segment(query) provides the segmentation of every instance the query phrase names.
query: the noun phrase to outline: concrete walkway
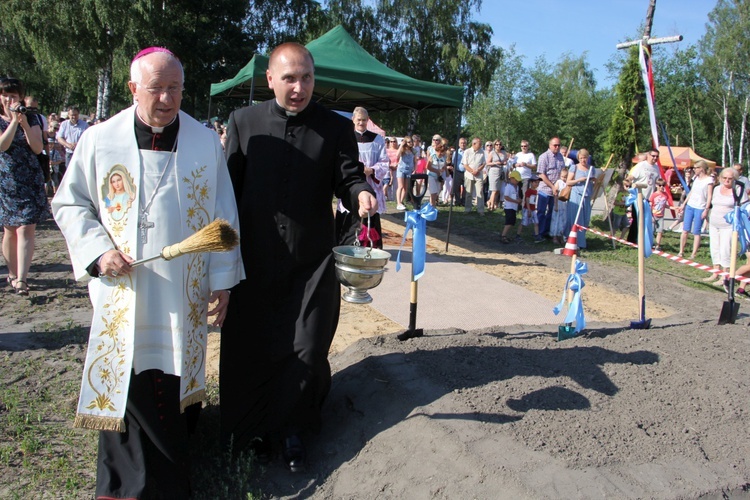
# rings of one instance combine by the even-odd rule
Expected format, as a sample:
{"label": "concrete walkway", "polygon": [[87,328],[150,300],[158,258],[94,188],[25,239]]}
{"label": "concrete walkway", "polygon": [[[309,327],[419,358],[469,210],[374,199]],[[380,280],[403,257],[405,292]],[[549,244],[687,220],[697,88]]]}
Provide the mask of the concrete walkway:
{"label": "concrete walkway", "polygon": [[[431,329],[458,328],[466,330],[517,324],[537,325],[548,324],[559,324],[564,317],[564,310],[558,317],[551,312],[555,304],[546,298],[465,264],[450,262],[428,254],[425,274],[418,282],[418,288],[416,328]],[[369,292],[373,299],[371,306],[387,317],[405,328],[409,327],[411,277],[411,250],[404,249],[401,254],[401,271],[395,271],[398,248],[385,247],[393,255],[387,266],[381,284]]]}

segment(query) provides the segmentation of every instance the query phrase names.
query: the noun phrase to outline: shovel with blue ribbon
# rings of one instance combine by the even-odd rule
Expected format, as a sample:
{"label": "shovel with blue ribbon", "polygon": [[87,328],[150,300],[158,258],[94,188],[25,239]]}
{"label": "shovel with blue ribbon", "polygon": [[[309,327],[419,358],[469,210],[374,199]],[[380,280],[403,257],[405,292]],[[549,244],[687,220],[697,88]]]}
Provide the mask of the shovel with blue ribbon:
{"label": "shovel with blue ribbon", "polygon": [[653,224],[651,210],[649,203],[645,199],[641,190],[649,186],[643,184],[637,184],[629,190],[629,195],[625,200],[626,205],[633,204],[636,210],[638,225],[638,275],[639,297],[639,320],[631,321],[630,326],[631,329],[649,329],[651,324],[651,319],[646,318],[645,270],[645,258],[649,258],[652,253],[651,242],[653,238]]}
{"label": "shovel with blue ribbon", "polygon": [[744,253],[747,247],[747,213],[742,210],[740,206],[744,189],[744,185],[740,182],[735,182],[732,190],[734,201],[734,210],[725,216],[725,220],[732,225],[733,230],[731,240],[729,279],[724,281],[727,292],[727,300],[723,303],[718,322],[718,325],[731,324],[735,324],[739,309],[739,304],[735,299],[735,284],[736,264],[738,249],[739,245]]}
{"label": "shovel with blue ribbon", "polygon": [[427,174],[413,174],[410,178],[409,198],[415,209],[405,213],[406,227],[396,261],[396,272],[400,271],[400,262],[401,250],[410,231],[412,232],[412,269],[410,299],[410,309],[409,328],[396,336],[401,341],[423,336],[423,329],[416,329],[416,320],[418,297],[418,280],[424,275],[426,256],[426,221],[434,221],[437,217],[437,209],[428,203],[422,205],[422,200],[427,192],[428,178]]}
{"label": "shovel with blue ribbon", "polygon": [[569,295],[568,300],[568,310],[565,319],[565,325],[558,328],[558,341],[574,337],[576,334],[581,332],[586,326],[583,304],[581,296],[581,291],[585,285],[582,276],[588,272],[587,264],[582,262],[578,259],[574,259],[574,263],[563,290],[561,301],[552,309],[555,315],[559,314],[564,306],[566,298],[566,291]]}

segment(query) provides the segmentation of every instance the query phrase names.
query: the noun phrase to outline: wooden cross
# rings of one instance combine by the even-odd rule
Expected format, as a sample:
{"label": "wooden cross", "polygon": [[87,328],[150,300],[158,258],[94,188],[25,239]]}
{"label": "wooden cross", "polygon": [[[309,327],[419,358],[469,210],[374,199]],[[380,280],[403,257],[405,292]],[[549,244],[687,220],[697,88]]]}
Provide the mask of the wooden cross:
{"label": "wooden cross", "polygon": [[621,43],[616,45],[616,49],[624,49],[642,42],[646,45],[650,45],[679,42],[683,40],[683,36],[679,35],[667,37],[651,38],[651,32],[656,4],[656,0],[649,0],[649,7],[647,11],[646,22],[643,38],[640,40],[635,40]]}

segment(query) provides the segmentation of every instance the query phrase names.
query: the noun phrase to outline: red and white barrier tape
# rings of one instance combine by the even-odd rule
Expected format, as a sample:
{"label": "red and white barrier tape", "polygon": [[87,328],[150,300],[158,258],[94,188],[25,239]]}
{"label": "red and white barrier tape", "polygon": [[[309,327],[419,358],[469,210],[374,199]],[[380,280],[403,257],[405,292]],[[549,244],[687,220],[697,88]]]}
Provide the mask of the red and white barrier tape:
{"label": "red and white barrier tape", "polygon": [[[652,250],[652,253],[666,258],[672,261],[680,264],[684,264],[699,270],[709,271],[715,275],[717,279],[720,277],[728,278],[730,273],[723,271],[718,271],[714,267],[698,263],[686,258],[677,256],[658,250]],[[579,225],[578,226],[579,229],[593,233],[616,241],[635,248],[639,248],[637,244],[625,240],[612,235]],[[735,281],[746,283],[750,283],[750,277],[746,277],[739,275],[735,277]]]}

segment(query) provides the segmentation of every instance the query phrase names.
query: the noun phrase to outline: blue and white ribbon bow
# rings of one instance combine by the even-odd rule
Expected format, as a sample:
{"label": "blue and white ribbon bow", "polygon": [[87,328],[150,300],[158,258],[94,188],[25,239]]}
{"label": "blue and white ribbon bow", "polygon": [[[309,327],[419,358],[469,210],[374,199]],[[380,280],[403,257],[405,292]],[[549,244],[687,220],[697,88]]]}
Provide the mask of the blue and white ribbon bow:
{"label": "blue and white ribbon bow", "polygon": [[396,261],[396,271],[400,271],[400,259],[401,251],[408,235],[409,231],[413,231],[412,254],[412,260],[413,280],[416,281],[424,274],[426,255],[426,221],[432,221],[436,220],[438,213],[437,209],[429,203],[424,203],[420,210],[407,211],[405,214],[406,227],[399,250]]}
{"label": "blue and white ribbon bow", "polygon": [[733,226],[733,231],[738,231],[738,241],[740,248],[740,254],[744,254],[748,248],[748,242],[750,242],[750,234],[747,232],[750,227],[750,217],[745,209],[744,211],[741,207],[737,206],[734,210],[726,214],[724,218],[726,222]]}
{"label": "blue and white ribbon bow", "polygon": [[575,271],[567,277],[561,300],[553,309],[555,315],[559,314],[563,307],[566,297],[566,293],[569,289],[573,292],[573,296],[569,305],[567,314],[564,321],[566,323],[576,323],[576,328],[575,330],[577,334],[584,329],[586,325],[582,300],[581,295],[581,290],[585,285],[582,276],[588,272],[587,264],[576,259],[575,266]]}
{"label": "blue and white ribbon bow", "polygon": [[637,199],[637,188],[631,188],[628,190],[629,194],[625,201],[625,205],[634,205],[636,209],[636,217],[642,208],[644,213],[644,250],[643,248],[645,258],[649,258],[651,256],[652,252],[654,228],[651,208],[649,202],[643,197],[643,207],[638,206]]}

